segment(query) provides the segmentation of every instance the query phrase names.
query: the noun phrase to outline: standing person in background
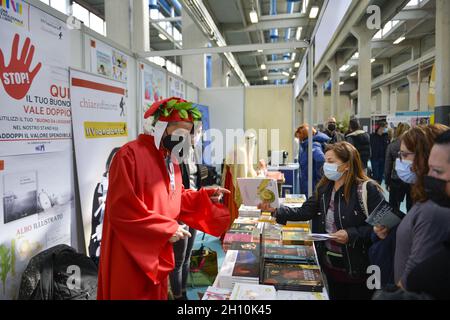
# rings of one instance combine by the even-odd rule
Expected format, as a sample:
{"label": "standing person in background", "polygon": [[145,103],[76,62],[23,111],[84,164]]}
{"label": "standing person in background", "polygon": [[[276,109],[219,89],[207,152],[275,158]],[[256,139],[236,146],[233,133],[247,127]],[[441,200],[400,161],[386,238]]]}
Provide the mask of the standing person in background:
{"label": "standing person in background", "polygon": [[[408,288],[407,281],[410,271],[443,248],[443,242],[447,240],[450,234],[450,209],[446,207],[439,201],[440,197],[445,196],[444,190],[437,192],[428,190],[440,187],[438,182],[427,177],[430,172],[429,161],[431,150],[437,137],[450,128],[440,125],[433,126],[419,126],[408,131],[402,138],[400,156],[396,164],[399,177],[406,182],[412,184],[412,196],[415,204],[398,227],[397,232],[395,259],[395,281],[399,287]],[[433,176],[439,175],[439,170],[433,167]]]}
{"label": "standing person in background", "polygon": [[332,117],[331,116],[328,120],[326,129],[324,130],[324,134],[325,134],[332,139],[329,142],[329,144],[334,144],[336,143],[345,141],[345,139],[344,135],[338,132],[337,127],[337,123],[336,118]]}
{"label": "standing person in background", "polygon": [[[188,300],[187,295],[187,282],[190,270],[191,255],[197,232],[194,228],[188,226],[181,222],[179,222],[180,225],[185,227],[191,235],[191,237],[182,239],[174,243],[173,247],[175,262],[175,267],[169,277],[174,300],[178,300],[183,301]],[[194,129],[194,136],[192,140],[192,146],[189,151],[189,156],[180,165],[183,186],[186,190],[190,189],[196,191],[201,188],[201,184],[200,169],[198,163],[200,163],[196,156],[195,148],[198,144],[197,143],[201,137],[202,131],[202,126],[196,125]]]}
{"label": "standing person in background", "polygon": [[351,119],[349,126],[350,126],[348,134],[346,136],[346,141],[353,145],[357,149],[360,154],[360,156],[365,172],[367,173],[368,162],[371,156],[370,138],[369,134],[362,130],[358,119]]}
{"label": "standing person in background", "polygon": [[400,210],[401,203],[402,203],[406,195],[406,207],[408,212],[412,207],[411,189],[410,185],[402,181],[398,176],[395,165],[399,152],[400,152],[401,138],[410,128],[409,124],[404,123],[400,123],[397,128],[395,132],[395,138],[393,142],[389,145],[386,152],[385,169],[385,180],[387,189],[389,193],[389,202],[392,207],[397,210]]}
{"label": "standing person in background", "polygon": [[[313,147],[312,145],[313,153],[313,190],[315,190],[316,183],[320,181],[322,177],[322,168],[325,161],[325,157],[324,152],[322,146],[330,140],[330,138],[321,132],[317,132],[314,128],[312,128],[313,136]],[[308,124],[305,124],[296,131],[299,133],[300,147],[299,159],[300,169],[300,189],[302,194],[308,194],[308,136],[309,128]]]}
{"label": "standing person in background", "polygon": [[382,123],[376,126],[376,131],[370,136],[371,152],[371,163],[373,175],[374,180],[376,180],[381,186],[383,179],[385,169],[386,151],[389,144],[388,129],[386,123]]}
{"label": "standing person in background", "polygon": [[[430,294],[436,299],[450,299],[450,232],[441,250],[422,263],[418,264],[410,273],[407,280],[407,289],[413,292]],[[425,191],[432,202],[442,209],[447,210],[447,215],[450,215],[450,131],[447,131],[436,139],[436,141],[431,151],[428,163],[430,170],[427,177],[424,178]]]}

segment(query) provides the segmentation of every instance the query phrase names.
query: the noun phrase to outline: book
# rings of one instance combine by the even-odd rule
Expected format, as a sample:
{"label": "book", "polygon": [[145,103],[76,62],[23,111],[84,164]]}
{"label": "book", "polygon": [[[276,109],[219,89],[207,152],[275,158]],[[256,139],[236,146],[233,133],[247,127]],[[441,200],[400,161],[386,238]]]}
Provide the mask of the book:
{"label": "book", "polygon": [[271,286],[240,283],[236,283],[231,294],[230,300],[249,301],[276,300],[277,294],[275,287]]}
{"label": "book", "polygon": [[251,206],[241,205],[241,206],[239,209],[239,217],[259,217],[261,214],[261,210],[259,209],[255,206]]}
{"label": "book", "polygon": [[242,197],[244,205],[249,206],[257,207],[261,204],[266,204],[275,209],[279,207],[279,193],[277,181],[275,179],[259,178],[237,178],[240,193]]}
{"label": "book", "polygon": [[202,298],[202,300],[222,300],[220,301],[226,300],[230,300],[230,298],[232,291],[228,289],[219,288],[210,286],[205,293]]}
{"label": "book", "polygon": [[309,236],[308,237],[309,233],[304,231],[284,231],[283,229],[282,234],[282,243],[285,245],[311,245],[314,243],[313,242]]}
{"label": "book", "polygon": [[323,282],[321,273],[319,267],[315,265],[292,264],[267,262],[264,265],[263,275],[261,280],[262,284],[275,286],[278,290],[299,291],[318,292],[322,292],[323,288]]}
{"label": "book", "polygon": [[229,231],[227,232],[238,233],[253,233],[256,227],[256,224],[249,224],[237,223],[233,223]]}
{"label": "book", "polygon": [[248,224],[258,224],[259,220],[259,215],[256,217],[239,217],[236,219],[235,219],[233,223]]}
{"label": "book", "polygon": [[315,255],[315,251],[313,246],[282,246],[266,245],[264,248],[264,258],[269,260],[290,261],[297,261],[305,263],[315,263],[316,261]]}
{"label": "book", "polygon": [[286,291],[280,290],[278,291],[277,292],[277,300],[291,301],[294,300],[304,300],[302,301],[311,300],[329,300],[328,293],[327,295],[326,290],[323,290],[323,292],[310,292],[290,291]]}
{"label": "book", "polygon": [[224,238],[224,243],[230,243],[230,244],[234,242],[253,242],[252,240],[253,238],[252,233],[227,233]]}
{"label": "book", "polygon": [[243,277],[250,278],[259,277],[259,260],[257,252],[249,251],[238,251],[238,253],[233,271],[232,276],[235,277]]}
{"label": "book", "polygon": [[[216,286],[218,287],[232,290],[236,282],[237,283],[244,283],[259,284],[259,259],[257,259],[255,255],[249,256],[241,253],[250,251],[245,251],[229,250],[226,254],[221,268],[218,274],[216,281]],[[250,264],[246,266],[241,264]],[[255,260],[257,265],[255,267]]]}
{"label": "book", "polygon": [[369,224],[373,226],[383,226],[389,229],[391,229],[400,224],[401,220],[402,220],[401,213],[396,214],[394,210],[389,203],[384,200],[382,200],[369,216],[366,221]]}
{"label": "book", "polygon": [[252,251],[256,253],[259,252],[259,243],[253,242],[235,242],[231,244],[230,250],[247,251]]}

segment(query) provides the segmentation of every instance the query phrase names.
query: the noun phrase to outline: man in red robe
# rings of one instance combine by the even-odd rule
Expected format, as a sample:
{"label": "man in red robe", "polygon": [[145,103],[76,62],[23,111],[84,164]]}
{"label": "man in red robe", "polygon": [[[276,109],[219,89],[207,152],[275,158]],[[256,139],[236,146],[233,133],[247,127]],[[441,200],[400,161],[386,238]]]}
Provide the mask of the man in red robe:
{"label": "man in red robe", "polygon": [[140,135],[137,140],[127,144],[116,154],[111,165],[102,239],[98,283],[98,300],[168,300],[168,276],[174,267],[173,243],[191,235],[176,222],[181,221],[193,228],[218,237],[225,232],[230,223],[230,215],[226,207],[217,202],[217,198],[228,192],[224,189],[202,189],[198,191],[184,190],[180,170],[175,158],[181,151],[175,147],[186,142],[193,127],[193,121],[201,117],[201,113],[184,99],[173,98],[154,103],[145,115],[145,118],[153,117],[153,131],[151,135]]}

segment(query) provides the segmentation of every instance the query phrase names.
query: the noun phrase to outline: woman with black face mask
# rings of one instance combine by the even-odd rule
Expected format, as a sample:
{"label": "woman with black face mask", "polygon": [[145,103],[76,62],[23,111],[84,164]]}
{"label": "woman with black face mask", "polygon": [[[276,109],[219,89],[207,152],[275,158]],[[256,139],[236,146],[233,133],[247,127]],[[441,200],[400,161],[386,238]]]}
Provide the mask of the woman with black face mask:
{"label": "woman with black face mask", "polygon": [[[397,236],[394,268],[395,272],[395,281],[401,287],[408,289],[408,277],[412,270],[420,264],[440,251],[443,247],[444,243],[450,236],[450,206],[449,202],[450,188],[450,174],[448,138],[449,133],[445,132],[450,128],[440,125],[415,127],[403,137],[402,147],[412,148],[411,142],[416,146],[420,144],[418,139],[412,139],[410,144],[408,137],[415,132],[423,137],[427,143],[422,145],[427,147],[416,154],[411,166],[412,173],[414,174],[413,197],[416,202],[397,229]],[[419,157],[425,161],[420,162]]]}

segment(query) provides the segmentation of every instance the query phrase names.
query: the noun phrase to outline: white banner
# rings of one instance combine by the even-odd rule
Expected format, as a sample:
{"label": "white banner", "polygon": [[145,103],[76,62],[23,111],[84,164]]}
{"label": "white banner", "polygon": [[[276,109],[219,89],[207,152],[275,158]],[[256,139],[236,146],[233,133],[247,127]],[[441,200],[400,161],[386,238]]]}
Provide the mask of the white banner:
{"label": "white banner", "polygon": [[71,245],[71,217],[75,211],[72,155],[70,151],[33,155],[4,157],[0,159],[0,194],[3,200],[0,206],[0,300],[14,299],[18,297],[22,274],[31,258],[40,252],[60,244]]}
{"label": "white banner", "polygon": [[86,246],[88,248],[91,235],[91,228],[92,216],[98,205],[93,207],[93,199],[96,198],[105,175],[113,150],[128,142],[128,134],[127,111],[128,103],[126,95],[126,84],[76,70],[71,70],[71,92],[73,115],[73,125],[76,161],[81,202]]}
{"label": "white banner", "polygon": [[0,144],[0,156],[60,151],[71,148],[71,111],[68,78],[68,69],[70,61],[70,42],[69,33],[65,23],[37,9],[22,1],[5,1],[0,1]]}

